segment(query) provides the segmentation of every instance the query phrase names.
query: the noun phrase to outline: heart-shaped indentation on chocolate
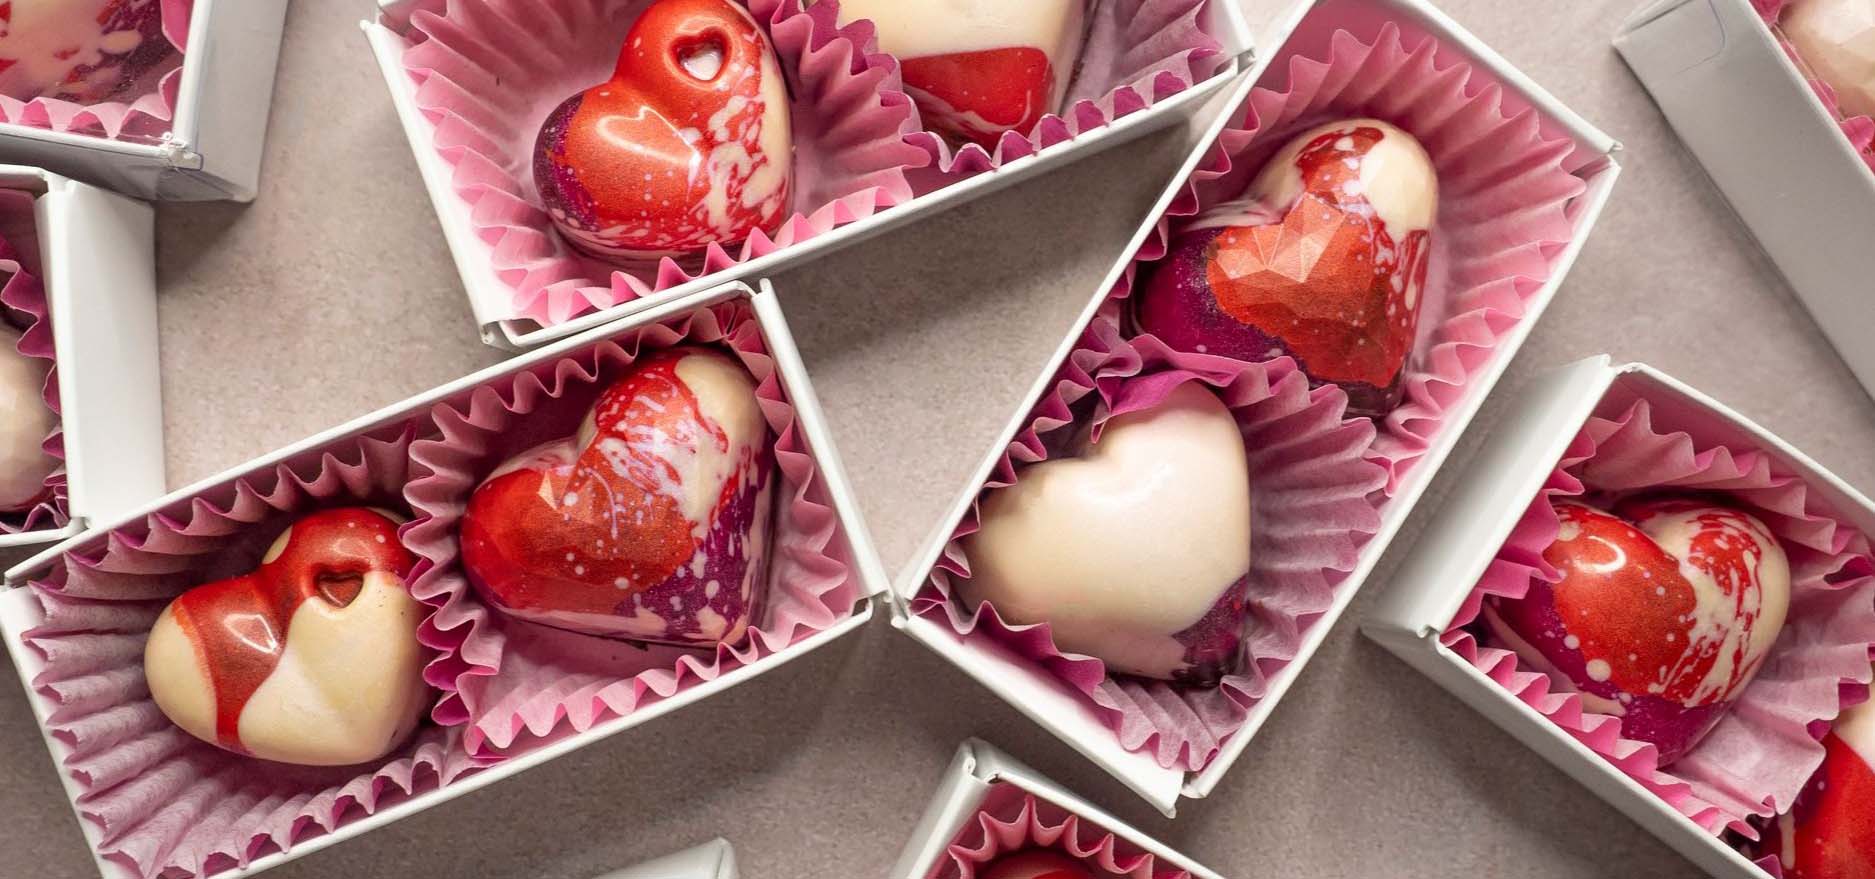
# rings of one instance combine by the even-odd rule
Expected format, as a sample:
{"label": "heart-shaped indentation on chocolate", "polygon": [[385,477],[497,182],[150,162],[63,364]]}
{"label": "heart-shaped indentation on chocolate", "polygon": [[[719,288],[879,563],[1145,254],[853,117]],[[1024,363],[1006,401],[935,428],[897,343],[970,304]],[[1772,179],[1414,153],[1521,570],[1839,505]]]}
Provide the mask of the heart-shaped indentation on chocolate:
{"label": "heart-shaped indentation on chocolate", "polygon": [[299,520],[277,538],[253,573],[192,588],[163,610],[145,646],[145,672],[154,701],[174,723],[192,735],[238,753],[301,765],[351,765],[379,759],[399,745],[415,728],[431,695],[421,676],[427,657],[415,635],[424,613],[403,584],[416,559],[397,539],[398,520],[376,509],[348,508],[317,512]]}
{"label": "heart-shaped indentation on chocolate", "polygon": [[1321,126],[1296,137],[1264,167],[1243,200],[1215,208],[1183,229],[1142,293],[1136,314],[1141,328],[1181,350],[1217,354],[1254,362],[1291,355],[1316,384],[1337,384],[1348,392],[1350,412],[1381,415],[1397,403],[1418,327],[1437,200],[1437,181],[1430,159],[1416,140],[1391,124],[1363,119]]}
{"label": "heart-shaped indentation on chocolate", "polygon": [[598,396],[577,438],[550,443],[508,461],[475,490],[461,524],[463,565],[477,590],[496,607],[517,618],[590,634],[688,646],[734,644],[742,639],[753,620],[764,584],[773,463],[771,439],[748,373],[723,354],[704,349],[678,348],[646,354]]}
{"label": "heart-shaped indentation on chocolate", "polygon": [[1622,735],[1658,746],[1664,766],[1690,750],[1719,720],[1756,673],[1780,632],[1790,603],[1790,565],[1775,536],[1760,520],[1737,510],[1684,499],[1638,501],[1618,507],[1619,516],[1577,503],[1555,504],[1561,529],[1543,557],[1561,575],[1558,583],[1534,582],[1524,598],[1494,600],[1483,614],[1495,638],[1582,695],[1588,709],[1623,717]]}
{"label": "heart-shaped indentation on chocolate", "polygon": [[627,35],[612,78],[565,101],[548,116],[536,141],[534,157],[535,184],[554,223],[578,248],[603,256],[645,258],[691,254],[712,244],[731,245],[759,230],[774,231],[788,209],[792,178],[792,134],[786,85],[765,35],[746,11],[727,0],[658,0],[642,13]]}
{"label": "heart-shaped indentation on chocolate", "polygon": [[1186,382],[1155,407],[1114,417],[1081,455],[1044,461],[1021,471],[1015,484],[989,492],[981,504],[981,528],[964,543],[971,574],[956,587],[969,604],[989,603],[1005,621],[1015,624],[1049,623],[1055,644],[1064,651],[1096,657],[1118,672],[1188,683],[1211,683],[1238,666],[1250,566],[1251,501],[1247,459],[1239,427],[1224,404],[1202,385]]}
{"label": "heart-shaped indentation on chocolate", "polygon": [[1048,114],[1059,111],[1085,39],[1087,0],[945,0],[841,0],[840,23],[869,19],[875,26],[880,50],[895,56],[900,62],[904,82],[930,129],[992,148],[1004,132],[1028,133]]}

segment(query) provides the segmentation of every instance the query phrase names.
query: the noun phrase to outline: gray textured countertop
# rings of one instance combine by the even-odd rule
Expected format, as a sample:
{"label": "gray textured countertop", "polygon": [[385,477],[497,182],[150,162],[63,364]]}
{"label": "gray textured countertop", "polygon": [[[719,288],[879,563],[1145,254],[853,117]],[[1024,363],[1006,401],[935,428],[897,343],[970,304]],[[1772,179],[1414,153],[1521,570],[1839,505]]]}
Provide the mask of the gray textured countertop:
{"label": "gray textured countertop", "polygon": [[[1259,877],[1695,876],[1692,866],[1356,632],[1355,623],[1418,530],[1414,521],[1241,763],[1215,793],[1170,822],[922,647],[880,625],[727,693],[512,779],[273,871],[270,877],[581,879],[721,834],[735,841],[748,879],[841,879],[882,875],[897,854],[960,739],[980,734],[1232,879]],[[170,483],[178,486],[499,359],[477,340],[452,264],[356,22],[370,11],[365,0],[302,0],[291,7],[260,198],[254,204],[171,206],[158,212],[163,360]],[[946,507],[1186,150],[1174,131],[1110,153],[775,278],[888,568],[901,566]],[[1617,24],[1639,0],[1444,0],[1446,11],[1627,147],[1616,197],[1570,278],[1457,453],[1461,461],[1524,381],[1550,366],[1604,351],[1654,364],[1745,411],[1860,487],[1875,485],[1875,411],[1607,45]],[[0,685],[0,845],[12,875],[70,879],[95,875],[17,684]],[[1279,3],[1252,0],[1252,22],[1261,24]]]}

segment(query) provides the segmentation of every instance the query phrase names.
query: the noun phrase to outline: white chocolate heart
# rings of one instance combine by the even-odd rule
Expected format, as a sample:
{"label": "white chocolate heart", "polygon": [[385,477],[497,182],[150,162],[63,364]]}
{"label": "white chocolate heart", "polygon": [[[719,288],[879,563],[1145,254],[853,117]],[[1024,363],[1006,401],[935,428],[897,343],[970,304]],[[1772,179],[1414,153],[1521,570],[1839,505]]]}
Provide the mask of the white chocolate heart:
{"label": "white chocolate heart", "polygon": [[57,417],[45,403],[43,393],[47,372],[46,362],[18,353],[19,332],[0,327],[0,511],[15,511],[31,506],[43,493],[45,480],[56,468],[59,463],[44,451],[43,444],[57,425]]}
{"label": "white chocolate heart", "polygon": [[874,22],[880,50],[900,58],[918,58],[1017,47],[1041,48],[1058,74],[1051,97],[1051,108],[1059,106],[1078,59],[1085,28],[1084,0],[853,0],[841,0],[839,20],[843,25],[862,18]]}
{"label": "white chocolate heart", "polygon": [[1875,116],[1875,0],[1799,0],[1780,17],[1779,27],[1798,54],[1817,76],[1835,90],[1841,111],[1852,116]]}
{"label": "white chocolate heart", "polygon": [[[1438,179],[1430,157],[1416,138],[1395,126],[1376,119],[1364,118],[1326,123],[1292,137],[1283,149],[1266,164],[1246,192],[1245,201],[1254,206],[1287,210],[1305,189],[1296,161],[1302,150],[1323,135],[1363,128],[1379,129],[1383,136],[1361,159],[1359,183],[1363,195],[1396,240],[1412,232],[1430,230],[1436,215],[1438,200]],[[1220,222],[1217,213],[1229,213],[1222,208],[1191,226],[1194,228],[1236,224],[1240,221]]]}
{"label": "white chocolate heart", "polygon": [[971,606],[988,601],[1006,621],[1019,624],[1049,623],[1058,648],[1097,657],[1121,672],[1168,679],[1185,664],[1186,645],[1173,637],[1197,624],[1249,570],[1251,523],[1248,465],[1239,428],[1224,403],[1198,383],[1188,381],[1155,408],[1114,417],[1082,456],[1049,460],[1023,470],[1015,484],[989,493],[982,505],[980,530],[966,540],[972,576],[957,586]]}

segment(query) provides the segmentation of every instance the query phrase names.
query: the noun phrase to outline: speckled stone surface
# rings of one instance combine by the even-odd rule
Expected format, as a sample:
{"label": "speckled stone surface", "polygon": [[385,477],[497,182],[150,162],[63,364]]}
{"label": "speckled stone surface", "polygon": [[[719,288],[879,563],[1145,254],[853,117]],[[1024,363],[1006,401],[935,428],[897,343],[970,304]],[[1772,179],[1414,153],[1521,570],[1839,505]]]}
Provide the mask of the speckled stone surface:
{"label": "speckled stone surface", "polygon": [[[1171,822],[923,648],[880,624],[754,682],[499,784],[272,871],[270,877],[583,879],[722,834],[735,841],[748,879],[884,876],[961,738],[983,736],[1229,877],[1695,877],[1694,867],[1358,633],[1355,625],[1420,529],[1414,520],[1241,763],[1214,794]],[[371,10],[366,0],[301,0],[291,7],[260,198],[254,205],[165,206],[158,215],[169,482],[180,485],[500,359],[481,343],[358,22]],[[901,567],[945,509],[1187,149],[1181,133],[1166,132],[775,278],[887,566]],[[1544,369],[1599,351],[1650,362],[1736,406],[1865,489],[1875,485],[1875,407],[1830,350],[1614,54],[1607,40],[1639,0],[1445,0],[1443,8],[1589,119],[1624,141],[1626,172],[1610,208],[1568,282],[1454,457],[1462,461],[1497,420],[1517,387]],[[42,879],[96,875],[20,691],[8,675],[0,702],[0,852]],[[1280,0],[1251,0],[1252,22],[1269,20]],[[1449,474],[1425,500],[1440,503]]]}

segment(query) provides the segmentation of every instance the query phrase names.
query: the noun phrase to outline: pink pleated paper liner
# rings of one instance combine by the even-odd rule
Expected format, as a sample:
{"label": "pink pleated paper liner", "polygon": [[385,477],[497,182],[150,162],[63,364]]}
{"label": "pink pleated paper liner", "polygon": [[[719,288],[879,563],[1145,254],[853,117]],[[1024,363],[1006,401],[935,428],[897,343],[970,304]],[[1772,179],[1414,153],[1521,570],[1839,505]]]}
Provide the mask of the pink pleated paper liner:
{"label": "pink pleated paper liner", "polygon": [[130,86],[120,98],[88,105],[44,96],[24,101],[0,94],[0,122],[58,131],[95,135],[114,140],[156,141],[168,132],[178,96],[181,76],[181,56],[185,52],[194,0],[158,0],[161,4],[163,35],[175,49],[175,63],[162,65]]}
{"label": "pink pleated paper liner", "polygon": [[1842,111],[1833,88],[1826,83],[1812,76],[1802,57],[1777,27],[1783,13],[1793,0],[1752,0],[1754,7],[1764,21],[1770,26],[1779,44],[1796,65],[1832,117],[1838,120],[1840,128],[1860,157],[1875,172],[1875,119],[1865,116],[1850,116]]}
{"label": "pink pleated paper liner", "polygon": [[1165,863],[1099,825],[1007,782],[992,783],[976,815],[962,828],[925,879],[974,879],[985,867],[1005,856],[1038,849],[1057,851],[1127,879],[1190,879],[1190,872]]}
{"label": "pink pleated paper liner", "polygon": [[[1683,427],[1643,398],[1619,411],[1590,418],[1442,637],[1445,645],[1710,833],[1734,831],[1751,840],[1758,837],[1749,820],[1786,811],[1823,759],[1820,736],[1840,710],[1868,698],[1870,646],[1875,643],[1875,564],[1868,537],[1839,519],[1804,483],[1762,452],[1694,427]],[[1770,656],[1722,722],[1695,749],[1669,767],[1661,768],[1654,746],[1621,737],[1621,718],[1585,710],[1579,697],[1540,672],[1524,669],[1515,653],[1479,643],[1473,630],[1488,596],[1519,597],[1537,578],[1554,583],[1559,576],[1541,557],[1559,529],[1551,500],[1584,495],[1594,499],[1655,490],[1717,494],[1759,516],[1777,535],[1792,565],[1792,599],[1788,621]]]}
{"label": "pink pleated paper liner", "polygon": [[[477,391],[465,409],[439,405],[435,414],[442,436],[417,442],[412,452],[416,465],[407,496],[418,517],[407,529],[407,541],[422,559],[413,578],[412,593],[435,609],[419,636],[443,655],[427,671],[430,682],[445,693],[434,715],[444,725],[465,725],[465,745],[477,759],[498,760],[551,738],[586,731],[595,725],[761,662],[849,617],[864,594],[842,544],[836,540],[838,520],[750,307],[744,302],[711,307],[607,341]],[[572,435],[605,381],[616,376],[642,352],[680,344],[716,345],[735,355],[757,381],[757,394],[773,434],[780,485],[771,549],[769,592],[764,614],[741,644],[708,650],[636,645],[513,620],[483,605],[460,568],[456,527],[474,487],[505,458],[551,438]]]}
{"label": "pink pleated paper liner", "polygon": [[[42,394],[44,403],[55,415],[60,413],[56,361],[46,295],[38,274],[43,268],[37,265],[37,241],[34,232],[34,200],[30,194],[15,190],[0,190],[0,305],[6,313],[0,319],[22,332],[16,349],[24,356],[47,361],[47,375]],[[0,514],[0,534],[61,528],[70,521],[67,476],[62,464],[45,478],[47,499],[25,511]],[[56,425],[42,446],[48,455],[62,462],[64,457],[62,428]]]}
{"label": "pink pleated paper liner", "polygon": [[[1216,35],[1205,32],[1201,18],[1207,3],[1233,0],[1100,0],[1095,6],[1080,64],[1059,113],[1050,113],[1030,131],[1005,133],[992,151],[974,143],[955,146],[917,120],[907,140],[929,154],[935,176],[913,175],[921,193],[987,171],[1098,129],[1157,104],[1216,74],[1230,62]],[[802,13],[802,0],[749,0],[752,8],[778,7],[777,22]],[[818,0],[808,9],[837,16],[837,0]],[[862,20],[863,45],[876,52],[875,28]],[[875,56],[897,73],[898,60],[884,54]]]}
{"label": "pink pleated paper liner", "polygon": [[559,236],[539,202],[532,175],[532,150],[540,123],[563,99],[609,78],[625,33],[650,0],[450,0],[444,12],[412,15],[412,42],[402,58],[441,156],[452,168],[452,184],[482,241],[491,248],[491,269],[513,290],[515,314],[547,326],[562,323],[582,314],[657,293],[822,235],[909,200],[914,194],[904,171],[929,162],[924,152],[904,142],[915,112],[899,86],[896,70],[872,64],[848,29],[837,29],[826,11],[773,20],[759,14],[788,81],[794,109],[795,177],[793,213],[772,236],[761,232],[728,249],[712,244],[699,263],[611,264],[578,253]]}
{"label": "pink pleated paper liner", "polygon": [[23,635],[24,643],[45,658],[45,669],[32,681],[35,692],[55,703],[48,725],[53,735],[72,750],[60,769],[79,786],[78,810],[101,831],[100,855],[136,877],[207,876],[323,835],[417,794],[448,784],[474,768],[455,731],[426,725],[397,754],[376,767],[298,768],[236,755],[196,739],[171,724],[151,700],[141,664],[144,641],[164,605],[189,587],[249,571],[281,528],[302,514],[321,508],[362,504],[397,507],[409,466],[413,426],[387,429],[171,507],[65,554],[45,578],[28,584],[46,613],[44,623]]}
{"label": "pink pleated paper liner", "polygon": [[984,486],[984,495],[1016,483],[1023,468],[1049,459],[1055,444],[1086,418],[1097,428],[1114,416],[1153,407],[1180,384],[1196,380],[1215,390],[1240,424],[1248,456],[1252,496],[1251,615],[1247,622],[1245,667],[1213,688],[1191,688],[1108,673],[1100,660],[1058,650],[1046,625],[1012,625],[986,603],[973,612],[953,596],[953,581],[970,578],[970,566],[961,541],[980,527],[980,501],[966,514],[912,605],[912,612],[944,621],[967,638],[984,638],[1006,646],[1084,695],[1128,750],[1151,752],[1161,765],[1195,772],[1204,768],[1268,690],[1270,680],[1293,661],[1307,632],[1333,604],[1336,588],[1356,566],[1360,546],[1379,529],[1379,517],[1368,497],[1385,485],[1385,471],[1364,457],[1375,433],[1371,421],[1344,418],[1345,396],[1330,389],[1314,389],[1288,358],[1261,364],[1172,351],[1150,338],[1125,343],[1110,322],[1097,318]]}
{"label": "pink pleated paper liner", "polygon": [[1604,157],[1581,150],[1530,107],[1428,36],[1406,38],[1394,22],[1349,20],[1362,31],[1339,30],[1315,55],[1284,46],[1265,78],[1167,212],[1109,298],[1124,301],[1164,254],[1180,222],[1239,196],[1270,155],[1297,132],[1330,119],[1371,116],[1390,121],[1415,135],[1427,149],[1439,174],[1440,200],[1416,353],[1408,367],[1403,401],[1383,422],[1370,455],[1389,471],[1388,497],[1393,494],[1445,425],[1447,416],[1514,327],[1528,315],[1530,304],[1556,271],[1584,211],[1585,176],[1603,167]]}

